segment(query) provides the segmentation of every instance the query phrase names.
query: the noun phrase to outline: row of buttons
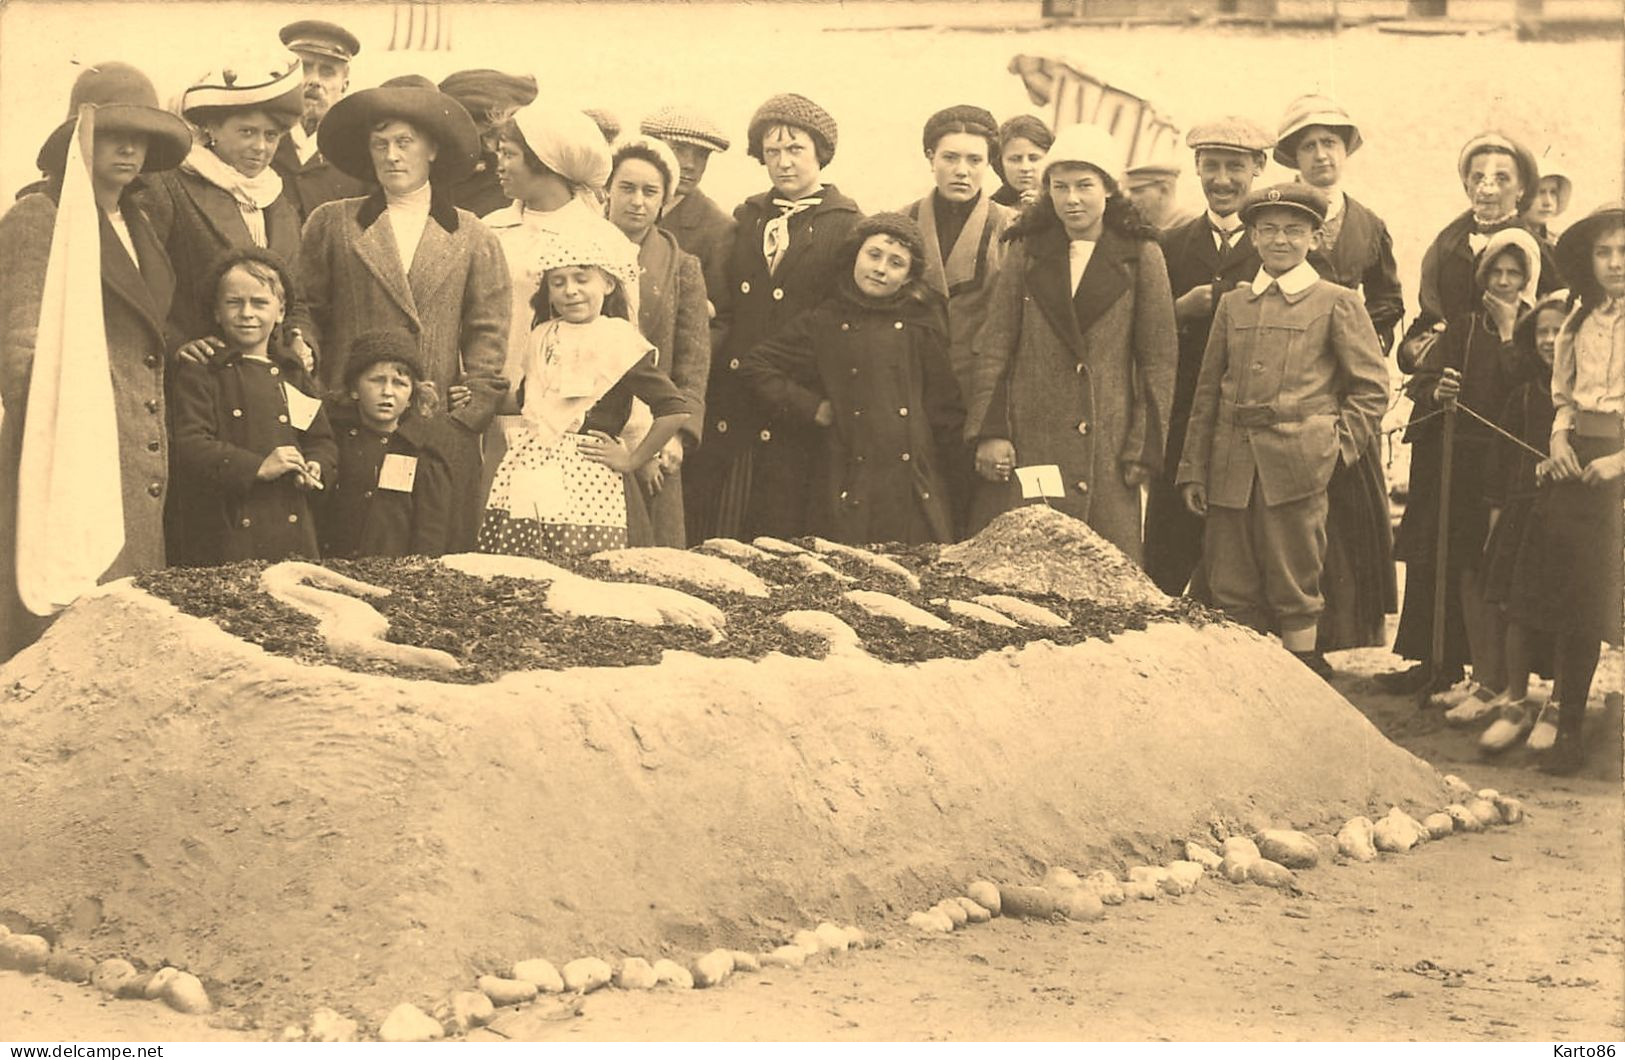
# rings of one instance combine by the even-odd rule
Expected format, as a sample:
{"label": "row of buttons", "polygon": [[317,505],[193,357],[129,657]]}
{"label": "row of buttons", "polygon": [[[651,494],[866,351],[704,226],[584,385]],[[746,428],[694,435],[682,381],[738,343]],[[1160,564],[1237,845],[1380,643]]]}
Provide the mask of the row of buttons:
{"label": "row of buttons", "polygon": [[[240,527],[245,528],[251,527],[253,521],[248,517],[242,517],[239,522]],[[297,513],[290,513],[286,516],[288,524],[297,524],[299,520]]]}
{"label": "row of buttons", "polygon": [[[895,330],[904,330],[904,322],[900,321],[894,321],[893,326]],[[851,325],[847,321],[840,324],[840,330],[845,331],[851,331]]]}
{"label": "row of buttons", "polygon": [[[776,301],[781,301],[784,297],[784,292],[782,288],[774,288],[771,293],[772,298]],[[749,281],[742,281],[740,284],[740,290],[742,294],[748,294],[752,291]]]}

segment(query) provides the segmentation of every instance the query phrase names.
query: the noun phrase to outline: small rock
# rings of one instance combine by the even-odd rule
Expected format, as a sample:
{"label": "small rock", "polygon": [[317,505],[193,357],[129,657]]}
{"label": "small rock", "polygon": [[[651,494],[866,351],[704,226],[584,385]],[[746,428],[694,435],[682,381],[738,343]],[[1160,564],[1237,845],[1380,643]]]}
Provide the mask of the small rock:
{"label": "small rock", "polygon": [[847,936],[849,949],[857,950],[871,948],[879,945],[878,940],[873,939],[862,929],[854,925],[849,925],[844,929]]}
{"label": "small rock", "polygon": [[1457,830],[1469,832],[1479,832],[1483,831],[1484,826],[1475,815],[1470,812],[1467,807],[1459,803],[1454,803],[1444,808],[1443,812],[1450,816]]}
{"label": "small rock", "polygon": [[956,929],[966,926],[968,922],[968,914],[956,901],[946,900],[933,906],[930,912],[939,912],[948,917]]}
{"label": "small rock", "polygon": [[161,998],[167,990],[170,982],[180,974],[180,970],[167,966],[157,970],[148,981],[144,991],[144,997],[150,1000]]}
{"label": "small rock", "polygon": [[1341,855],[1337,837],[1329,833],[1315,833],[1313,837],[1323,861],[1331,861]]}
{"label": "small rock", "polygon": [[1429,841],[1431,837],[1427,829],[1415,818],[1396,806],[1391,806],[1388,816],[1392,818],[1416,834],[1419,843]]}
{"label": "small rock", "polygon": [[1219,872],[1230,882],[1236,884],[1246,882],[1250,868],[1263,858],[1255,858],[1237,857],[1227,853],[1222,860]]}
{"label": "small rock", "polygon": [[1084,886],[1094,892],[1107,907],[1120,904],[1126,899],[1122,884],[1110,871],[1102,869],[1093,872],[1084,878]]}
{"label": "small rock", "polygon": [[[761,971],[761,963],[758,955],[752,952],[736,950],[731,951],[734,960],[734,967],[737,972],[746,972],[755,973]],[[852,947],[851,933],[852,929],[847,929],[848,945]]]}
{"label": "small rock", "polygon": [[1405,853],[1412,849],[1418,841],[1418,833],[1405,821],[1391,815],[1385,817],[1374,825],[1372,832],[1372,841],[1377,850],[1392,853]]}
{"label": "small rock", "polygon": [[1454,795],[1462,799],[1470,798],[1475,795],[1475,791],[1458,776],[1452,774],[1443,776],[1443,782],[1446,788]]}
{"label": "small rock", "polygon": [[279,1035],[278,1040],[285,1043],[294,1042],[301,1042],[305,1040],[305,1028],[298,1024],[289,1024],[284,1026]]}
{"label": "small rock", "polygon": [[157,973],[145,972],[137,972],[137,974],[118,989],[117,996],[122,999],[143,1000],[147,997],[146,990]]}
{"label": "small rock", "polygon": [[91,974],[91,982],[96,988],[109,997],[116,997],[126,985],[136,978],[138,974],[133,965],[121,958],[109,958],[99,963]]}
{"label": "small rock", "polygon": [[209,1012],[212,1008],[212,1004],[202,983],[196,976],[186,972],[179,972],[170,979],[164,991],[163,998],[170,1007],[180,1012],[190,1014],[201,1014]]}
{"label": "small rock", "polygon": [[604,961],[596,957],[577,958],[567,963],[561,971],[565,989],[570,992],[584,994],[609,985],[613,976],[612,968]]}
{"label": "small rock", "polygon": [[316,1010],[311,1016],[308,1022],[308,1040],[312,1042],[354,1042],[359,1032],[358,1021],[345,1017],[333,1009],[324,1007]]}
{"label": "small rock", "polygon": [[1131,867],[1128,871],[1128,882],[1148,882],[1159,888],[1164,880],[1168,877],[1168,870],[1160,866],[1149,866],[1142,865]]}
{"label": "small rock", "polygon": [[1180,893],[1188,893],[1194,890],[1205,873],[1205,867],[1198,862],[1185,860],[1171,862],[1166,868],[1168,873],[1168,880],[1178,885]]}
{"label": "small rock", "polygon": [[1374,825],[1366,816],[1356,816],[1345,823],[1336,835],[1340,853],[1349,859],[1362,862],[1368,862],[1377,859],[1377,850],[1374,844],[1373,833]]}
{"label": "small rock", "polygon": [[[806,963],[807,955],[805,949],[792,945],[783,945],[772,951],[763,955],[761,964],[765,967],[801,968]],[[933,917],[933,922],[940,922],[944,927],[933,929],[946,932],[952,930],[952,924],[944,917]],[[909,923],[915,927],[913,916],[925,916],[924,912],[911,915]]]}
{"label": "small rock", "polygon": [[412,1004],[402,1003],[390,1012],[379,1028],[378,1035],[380,1041],[397,1043],[430,1041],[443,1039],[445,1033],[441,1024]]}
{"label": "small rock", "polygon": [[816,933],[809,930],[804,929],[795,932],[789,940],[789,944],[797,946],[803,949],[809,957],[815,956],[824,950],[824,945]]}
{"label": "small rock", "polygon": [[1502,822],[1506,824],[1513,824],[1521,822],[1524,817],[1524,808],[1522,803],[1519,799],[1508,797],[1497,797],[1493,802],[1501,817]]}
{"label": "small rock", "polygon": [[818,939],[823,949],[833,952],[841,952],[847,950],[850,945],[850,941],[845,930],[828,921],[819,924],[814,930],[814,934]]}
{"label": "small rock", "polygon": [[1160,892],[1160,887],[1155,883],[1149,880],[1142,879],[1140,880],[1130,880],[1121,887],[1126,898],[1152,901],[1156,900]]}
{"label": "small rock", "polygon": [[1436,812],[1425,817],[1422,823],[1432,839],[1440,839],[1451,835],[1455,827],[1454,821],[1448,813]]}
{"label": "small rock", "polygon": [[1257,843],[1261,856],[1292,869],[1312,869],[1319,863],[1320,849],[1312,837],[1300,831],[1283,829],[1269,829],[1258,834]]}
{"label": "small rock", "polygon": [[507,978],[491,975],[483,975],[477,979],[476,986],[491,1002],[495,1006],[506,1006],[523,1004],[537,998],[539,989],[536,983],[523,979]]}
{"label": "small rock", "polygon": [[[656,977],[656,985],[678,989],[692,989],[695,985],[692,973],[686,968],[674,961],[662,958],[655,961],[652,967]],[[789,949],[801,955],[801,960],[805,961],[805,953],[795,947],[781,947],[781,949]]]}
{"label": "small rock", "polygon": [[1222,857],[1204,845],[1190,841],[1184,844],[1185,859],[1202,865],[1205,871],[1216,871],[1220,868]]}
{"label": "small rock", "polygon": [[1105,915],[1105,907],[1098,894],[1088,887],[1078,887],[1063,892],[1056,901],[1056,910],[1070,920],[1078,922],[1089,922],[1101,920]]}
{"label": "small rock", "polygon": [[1076,888],[1082,886],[1082,881],[1072,870],[1059,866],[1051,866],[1041,880],[1040,886],[1053,892],[1059,892]]}
{"label": "small rock", "polygon": [[1234,862],[1245,863],[1262,859],[1263,856],[1257,845],[1251,838],[1240,836],[1231,836],[1223,840],[1221,850],[1223,856],[1230,859]]}
{"label": "small rock", "polygon": [[564,989],[564,983],[561,975],[552,963],[544,959],[536,958],[519,961],[512,967],[511,978],[534,983],[540,993],[561,993]]}
{"label": "small rock", "polygon": [[991,918],[991,913],[978,903],[967,897],[960,897],[955,900],[966,913],[968,923],[974,924],[987,923]]}
{"label": "small rock", "polygon": [[638,957],[625,958],[614,974],[613,985],[622,990],[646,990],[653,989],[659,981],[656,972],[646,959]]}
{"label": "small rock", "polygon": [[1503,823],[1500,811],[1492,801],[1481,798],[1475,798],[1465,803],[1465,808],[1482,826],[1487,827]]}
{"label": "small rock", "polygon": [[917,911],[910,914],[906,921],[907,925],[919,931],[929,933],[951,933],[954,928],[952,920],[945,914],[936,910],[930,911]]}
{"label": "small rock", "polygon": [[60,950],[51,952],[45,966],[45,971],[49,976],[66,982],[79,983],[89,982],[96,966],[95,962],[82,955]]}
{"label": "small rock", "polygon": [[1297,886],[1295,874],[1285,866],[1268,859],[1262,858],[1248,866],[1247,874],[1248,881],[1255,884],[1286,890],[1295,890]]}
{"label": "small rock", "polygon": [[695,986],[701,988],[710,988],[721,984],[734,971],[734,962],[731,951],[723,949],[717,949],[708,953],[695,962],[693,970],[693,978]]}
{"label": "small rock", "polygon": [[978,880],[968,886],[966,893],[969,898],[987,910],[991,916],[996,917],[1001,915],[1002,905],[998,887],[990,881]]}
{"label": "small rock", "polygon": [[31,934],[10,934],[0,937],[0,968],[14,969],[23,972],[35,972],[44,968],[50,957],[50,944],[44,937]]}
{"label": "small rock", "polygon": [[1478,790],[1475,794],[1477,798],[1493,802],[1500,798],[1500,794],[1496,789],[1490,788],[1484,788]]}
{"label": "small rock", "polygon": [[466,1035],[470,1030],[487,1024],[495,1015],[495,1007],[492,1001],[485,993],[478,991],[459,991],[452,994],[433,1014],[441,1023],[448,1035]]}
{"label": "small rock", "polygon": [[1041,887],[1021,886],[1002,886],[1000,890],[1002,915],[1020,918],[1049,919],[1055,912],[1054,898],[1049,891]]}

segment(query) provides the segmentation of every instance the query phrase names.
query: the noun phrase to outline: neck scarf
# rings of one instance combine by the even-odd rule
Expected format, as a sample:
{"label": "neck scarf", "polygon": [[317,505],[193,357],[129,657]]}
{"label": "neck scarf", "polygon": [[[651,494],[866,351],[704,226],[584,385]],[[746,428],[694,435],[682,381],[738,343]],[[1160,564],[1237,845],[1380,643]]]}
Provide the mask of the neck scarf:
{"label": "neck scarf", "polygon": [[201,145],[194,145],[182,167],[231,195],[241,212],[253,243],[260,247],[269,246],[263,212],[281,196],[283,189],[282,177],[269,165],[257,176],[249,178],[225,162],[210,149]]}
{"label": "neck scarf", "polygon": [[774,273],[790,246],[790,218],[799,213],[821,204],[823,199],[816,195],[796,200],[774,198],[771,203],[780,209],[782,213],[766,222],[763,234],[763,256],[768,265],[770,274]]}

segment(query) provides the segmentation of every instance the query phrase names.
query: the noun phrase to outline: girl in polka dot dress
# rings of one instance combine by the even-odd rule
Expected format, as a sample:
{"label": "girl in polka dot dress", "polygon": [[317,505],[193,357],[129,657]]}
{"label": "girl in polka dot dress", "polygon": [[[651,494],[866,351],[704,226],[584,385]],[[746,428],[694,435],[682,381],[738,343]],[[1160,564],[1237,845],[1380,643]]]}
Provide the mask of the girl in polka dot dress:
{"label": "girl in polka dot dress", "polygon": [[[532,301],[538,321],[529,338],[521,381],[501,411],[521,417],[508,436],[508,448],[495,475],[477,542],[483,552],[533,556],[550,552],[576,554],[627,546],[628,504],[641,504],[641,494],[629,487],[631,470],[650,461],[691,415],[691,403],[656,366],[656,351],[628,320],[625,294],[604,266],[619,259],[598,233],[589,232],[552,235],[540,247],[542,282]],[[621,439],[635,397],[650,407],[653,425],[633,449]]]}

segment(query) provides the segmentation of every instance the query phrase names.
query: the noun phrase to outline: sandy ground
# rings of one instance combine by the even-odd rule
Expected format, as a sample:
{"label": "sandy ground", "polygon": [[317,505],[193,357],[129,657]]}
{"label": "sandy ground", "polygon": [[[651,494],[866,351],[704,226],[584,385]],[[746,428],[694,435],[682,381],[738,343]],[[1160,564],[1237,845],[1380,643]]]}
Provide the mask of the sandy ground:
{"label": "sandy ground", "polygon": [[[1625,955],[1621,939],[1621,813],[1618,720],[1594,728],[1600,744],[1586,775],[1559,781],[1530,770],[1519,752],[1501,764],[1480,761],[1469,734],[1445,728],[1435,714],[1418,714],[1411,700],[1380,693],[1364,674],[1390,665],[1391,656],[1372,650],[1343,656],[1338,686],[1394,739],[1442,769],[1528,800],[1529,817],[1519,826],[1427,845],[1411,855],[1304,872],[1302,897],[1208,881],[1192,896],[1121,907],[1089,927],[998,921],[927,942],[904,941],[792,971],[740,976],[716,991],[684,995],[599,993],[577,1003],[546,1002],[506,1013],[475,1038],[533,1040],[839,1039],[848,1040],[1102,1039],[1616,1040],[1625,1034]],[[0,972],[0,1040],[219,1040],[236,1038],[229,1016],[182,1017],[154,1004],[103,1001],[91,988]]]}

